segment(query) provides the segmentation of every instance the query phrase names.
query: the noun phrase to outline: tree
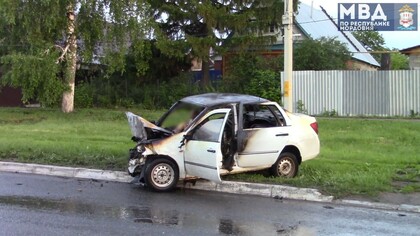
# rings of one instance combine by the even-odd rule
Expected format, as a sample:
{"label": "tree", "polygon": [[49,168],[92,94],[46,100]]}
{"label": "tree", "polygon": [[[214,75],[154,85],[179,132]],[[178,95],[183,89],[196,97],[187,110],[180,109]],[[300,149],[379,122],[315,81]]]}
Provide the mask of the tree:
{"label": "tree", "polygon": [[[108,67],[109,71],[124,70],[124,57],[130,44],[137,44],[139,50],[144,50],[141,46],[149,28],[148,17],[145,13],[146,6],[142,0],[129,0],[125,1],[111,0],[45,0],[41,1],[31,0],[0,0],[0,37],[1,46],[0,50],[1,62],[5,65],[6,73],[2,80],[3,84],[7,83],[13,86],[22,87],[23,100],[36,99],[47,106],[56,103],[62,93],[62,112],[73,112],[75,74],[78,62],[89,64],[95,56],[100,58]],[[145,70],[147,64],[139,62],[137,65],[140,72]]]}
{"label": "tree", "polygon": [[361,42],[366,49],[374,51],[378,50],[382,50],[384,49],[385,41],[382,35],[377,31],[356,31],[352,33],[360,43]]}
{"label": "tree", "polygon": [[347,48],[343,43],[339,41],[334,38],[327,38],[323,37],[319,39],[305,39],[300,43],[295,46],[294,53],[294,70],[332,70],[345,69],[347,61],[351,60],[351,55]]}
{"label": "tree", "polygon": [[[398,52],[399,53],[391,53],[391,69],[394,70],[405,70],[409,69],[409,60],[408,56]],[[396,50],[398,49],[394,49],[394,51]]]}
{"label": "tree", "polygon": [[[353,34],[359,42],[361,42],[364,47],[369,51],[379,51],[386,50],[385,46],[385,41],[383,37],[379,32],[375,31],[357,31],[353,32]],[[376,53],[372,55],[379,63],[381,60],[381,54]]]}
{"label": "tree", "polygon": [[152,13],[157,21],[158,26],[156,32],[158,45],[162,51],[183,56],[182,55],[188,53],[197,58],[201,59],[202,63],[203,78],[201,82],[203,86],[207,86],[209,82],[209,72],[210,52],[212,51],[218,54],[222,54],[229,50],[233,50],[240,51],[249,50],[250,46],[254,46],[254,51],[256,45],[265,45],[273,38],[262,35],[270,26],[275,27],[279,27],[283,13],[283,1],[277,0],[249,0],[245,1],[241,0],[213,0],[205,1],[195,0],[191,1],[171,0],[148,0]]}

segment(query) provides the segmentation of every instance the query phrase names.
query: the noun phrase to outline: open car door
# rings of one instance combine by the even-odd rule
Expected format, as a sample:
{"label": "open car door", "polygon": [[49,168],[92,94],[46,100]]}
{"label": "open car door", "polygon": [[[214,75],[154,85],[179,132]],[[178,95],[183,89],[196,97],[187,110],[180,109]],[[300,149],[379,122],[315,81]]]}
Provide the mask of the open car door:
{"label": "open car door", "polygon": [[185,166],[186,174],[189,175],[194,176],[213,181],[217,183],[221,182],[220,175],[220,168],[222,164],[222,158],[221,143],[223,132],[229,113],[232,109],[218,109],[210,112],[200,119],[197,125],[192,126],[186,133],[186,142],[184,152]]}
{"label": "open car door", "polygon": [[243,118],[238,121],[238,155],[236,160],[239,167],[247,168],[252,167],[263,166],[268,167],[273,165],[277,160],[281,152],[289,141],[289,134],[291,131],[291,126],[286,124],[284,116],[278,108],[276,103],[270,102],[254,104],[240,104],[239,111],[239,116]]}

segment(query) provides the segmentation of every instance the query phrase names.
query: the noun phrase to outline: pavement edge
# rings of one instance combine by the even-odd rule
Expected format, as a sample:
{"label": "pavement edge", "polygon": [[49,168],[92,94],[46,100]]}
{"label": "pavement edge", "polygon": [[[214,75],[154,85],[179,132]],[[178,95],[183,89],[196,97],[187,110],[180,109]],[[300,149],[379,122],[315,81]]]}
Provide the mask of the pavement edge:
{"label": "pavement edge", "polygon": [[[211,191],[236,194],[252,195],[282,199],[302,200],[309,201],[340,204],[379,209],[403,211],[420,213],[420,206],[402,204],[398,205],[383,203],[379,203],[363,201],[341,199],[336,199],[332,196],[327,196],[320,193],[317,189],[292,187],[288,186],[253,183],[243,182],[225,181],[219,184],[203,180],[198,180],[193,182],[178,183],[178,187],[188,189]],[[82,168],[67,167],[59,166],[34,164],[28,163],[6,162],[0,161],[0,171],[7,172],[35,174],[65,177],[102,180],[107,181],[122,182],[129,183],[133,178],[125,172]]]}

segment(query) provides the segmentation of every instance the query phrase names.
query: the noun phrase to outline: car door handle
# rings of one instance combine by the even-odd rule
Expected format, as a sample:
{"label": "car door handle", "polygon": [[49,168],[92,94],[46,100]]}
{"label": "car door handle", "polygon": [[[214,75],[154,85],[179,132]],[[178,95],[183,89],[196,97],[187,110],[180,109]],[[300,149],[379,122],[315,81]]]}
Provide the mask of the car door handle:
{"label": "car door handle", "polygon": [[290,134],[286,133],[280,133],[275,135],[276,137],[283,136],[287,136]]}
{"label": "car door handle", "polygon": [[217,152],[213,149],[207,149],[207,152],[213,153]]}

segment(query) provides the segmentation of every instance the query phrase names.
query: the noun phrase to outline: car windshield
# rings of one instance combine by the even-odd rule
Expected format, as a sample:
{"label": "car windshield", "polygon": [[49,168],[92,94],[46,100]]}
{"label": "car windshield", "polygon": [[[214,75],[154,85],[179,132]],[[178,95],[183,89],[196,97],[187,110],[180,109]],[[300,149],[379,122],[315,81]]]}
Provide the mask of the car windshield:
{"label": "car windshield", "polygon": [[204,108],[202,107],[190,104],[179,102],[170,111],[162,117],[159,123],[160,126],[166,129],[171,130],[175,132],[179,132],[181,131],[190,124],[190,123]]}

